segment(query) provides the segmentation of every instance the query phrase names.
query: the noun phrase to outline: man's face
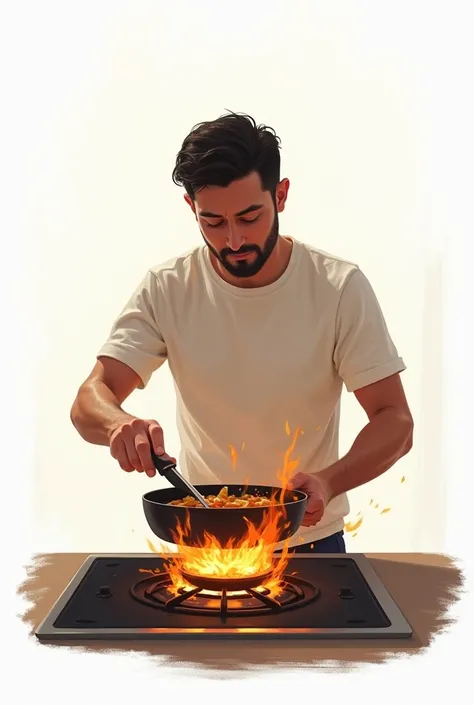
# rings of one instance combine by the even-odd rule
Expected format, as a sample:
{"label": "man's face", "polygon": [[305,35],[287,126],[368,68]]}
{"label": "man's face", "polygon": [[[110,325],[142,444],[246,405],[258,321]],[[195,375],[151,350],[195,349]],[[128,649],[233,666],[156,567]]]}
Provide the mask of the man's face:
{"label": "man's face", "polygon": [[188,196],[184,197],[193,210],[205,242],[220,264],[234,277],[245,278],[254,276],[262,269],[272,253],[279,237],[279,226],[278,213],[283,210],[289,184],[286,179],[277,186],[275,203],[270,193],[262,190],[260,179],[257,173],[253,173],[243,179],[233,182],[227,187],[207,187],[198,192],[194,203]]}

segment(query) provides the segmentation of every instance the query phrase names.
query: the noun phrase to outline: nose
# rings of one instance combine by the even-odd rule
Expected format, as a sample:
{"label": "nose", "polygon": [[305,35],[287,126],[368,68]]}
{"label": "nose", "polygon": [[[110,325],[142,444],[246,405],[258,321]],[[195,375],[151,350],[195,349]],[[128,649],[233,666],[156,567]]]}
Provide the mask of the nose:
{"label": "nose", "polygon": [[237,251],[241,248],[244,243],[244,239],[241,234],[239,229],[231,226],[229,229],[228,240],[227,244],[229,248],[233,250],[233,251]]}

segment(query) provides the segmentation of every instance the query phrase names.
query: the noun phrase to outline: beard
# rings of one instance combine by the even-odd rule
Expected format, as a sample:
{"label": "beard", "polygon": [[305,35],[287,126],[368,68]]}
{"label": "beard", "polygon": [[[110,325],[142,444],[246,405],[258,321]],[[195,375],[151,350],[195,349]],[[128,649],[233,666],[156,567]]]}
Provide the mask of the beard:
{"label": "beard", "polygon": [[[279,223],[278,214],[275,210],[275,215],[271,230],[266,239],[262,248],[254,244],[247,244],[242,246],[238,251],[234,251],[227,247],[219,251],[214,248],[206,239],[202,233],[204,239],[210,250],[225,270],[234,277],[241,278],[246,278],[254,276],[263,268],[273,251],[277,243],[279,235]],[[228,257],[234,255],[246,254],[248,253],[254,253],[254,257],[248,259],[232,262]]]}

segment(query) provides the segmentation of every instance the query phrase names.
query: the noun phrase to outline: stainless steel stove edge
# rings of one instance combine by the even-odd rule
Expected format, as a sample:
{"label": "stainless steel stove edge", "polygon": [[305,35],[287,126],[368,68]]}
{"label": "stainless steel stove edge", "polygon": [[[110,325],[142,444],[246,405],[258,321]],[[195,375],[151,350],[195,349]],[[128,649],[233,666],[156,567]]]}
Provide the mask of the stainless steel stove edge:
{"label": "stainless steel stove edge", "polygon": [[[152,554],[120,553],[90,554],[58,598],[48,614],[35,631],[35,635],[41,642],[105,640],[146,640],[150,639],[183,640],[219,640],[232,639],[236,640],[269,639],[350,639],[410,639],[413,635],[412,628],[364,554],[297,554],[294,558],[316,560],[323,558],[351,558],[357,564],[374,595],[390,622],[390,626],[378,629],[360,628],[343,629],[339,628],[307,629],[261,629],[257,628],[181,629],[156,628],[150,629],[84,629],[73,630],[57,629],[54,624],[96,558],[108,558],[113,559],[130,557],[149,559]],[[165,558],[173,553],[156,556]]]}

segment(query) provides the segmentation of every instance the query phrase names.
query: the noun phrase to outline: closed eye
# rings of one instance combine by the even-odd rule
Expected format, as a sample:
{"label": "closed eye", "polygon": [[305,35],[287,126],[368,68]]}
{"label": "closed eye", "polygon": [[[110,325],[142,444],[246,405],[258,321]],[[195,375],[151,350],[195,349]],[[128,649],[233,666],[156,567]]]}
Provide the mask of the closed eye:
{"label": "closed eye", "polygon": [[[255,217],[255,218],[251,219],[247,219],[241,218],[240,221],[242,223],[248,225],[255,223],[260,217],[260,214]],[[206,222],[207,227],[212,228],[216,228],[220,227],[224,224],[224,220],[216,224],[213,224]]]}

